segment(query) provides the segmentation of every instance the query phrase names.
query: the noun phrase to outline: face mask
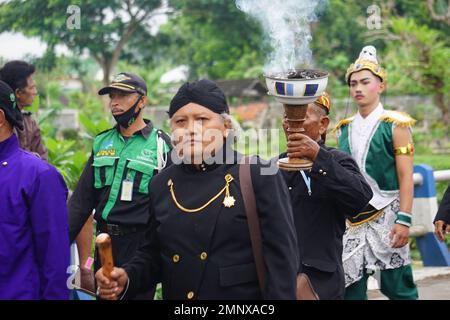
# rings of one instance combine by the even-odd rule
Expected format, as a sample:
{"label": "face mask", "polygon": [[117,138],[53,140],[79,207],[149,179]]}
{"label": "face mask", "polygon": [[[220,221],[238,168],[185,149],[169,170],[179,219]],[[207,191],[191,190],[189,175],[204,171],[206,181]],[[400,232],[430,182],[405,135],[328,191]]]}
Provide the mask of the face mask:
{"label": "face mask", "polygon": [[127,128],[132,125],[138,116],[141,110],[137,112],[135,112],[136,109],[142,97],[143,96],[140,96],[133,106],[128,110],[122,114],[118,115],[113,115],[116,121],[121,127],[126,128]]}

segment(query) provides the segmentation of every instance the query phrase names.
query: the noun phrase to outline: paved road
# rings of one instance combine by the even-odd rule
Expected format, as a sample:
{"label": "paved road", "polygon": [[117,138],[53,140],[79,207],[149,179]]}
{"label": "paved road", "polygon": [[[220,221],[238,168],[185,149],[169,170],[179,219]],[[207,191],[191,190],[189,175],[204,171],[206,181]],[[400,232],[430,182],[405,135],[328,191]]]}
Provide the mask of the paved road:
{"label": "paved road", "polygon": [[[450,300],[450,275],[444,275],[442,276],[438,276],[417,281],[419,292],[419,300]],[[388,299],[378,290],[370,290],[368,295],[370,300],[383,300]]]}

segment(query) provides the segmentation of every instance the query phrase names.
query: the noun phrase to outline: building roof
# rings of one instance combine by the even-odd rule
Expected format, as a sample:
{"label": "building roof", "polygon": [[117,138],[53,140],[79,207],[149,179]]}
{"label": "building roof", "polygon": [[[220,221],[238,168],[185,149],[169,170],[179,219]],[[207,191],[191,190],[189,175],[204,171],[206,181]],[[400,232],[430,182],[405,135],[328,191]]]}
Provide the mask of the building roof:
{"label": "building roof", "polygon": [[241,105],[236,107],[232,107],[230,108],[231,112],[237,116],[239,120],[244,121],[254,121],[259,120],[259,119],[267,108],[269,107],[267,103],[261,102],[258,102],[254,103],[250,103],[245,105]]}
{"label": "building roof", "polygon": [[267,90],[265,86],[261,82],[259,79],[241,79],[239,80],[222,80],[216,81],[217,85],[222,89],[227,97],[259,97],[267,95]]}

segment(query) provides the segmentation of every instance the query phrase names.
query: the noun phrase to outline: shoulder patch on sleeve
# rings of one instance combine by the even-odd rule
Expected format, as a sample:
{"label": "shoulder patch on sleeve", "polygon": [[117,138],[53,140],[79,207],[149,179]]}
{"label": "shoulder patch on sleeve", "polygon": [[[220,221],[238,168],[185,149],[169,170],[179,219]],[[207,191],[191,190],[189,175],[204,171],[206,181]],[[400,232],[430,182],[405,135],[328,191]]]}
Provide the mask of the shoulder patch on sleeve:
{"label": "shoulder patch on sleeve", "polygon": [[380,118],[381,121],[393,123],[397,126],[402,127],[409,127],[413,126],[416,122],[416,120],[414,119],[408,114],[404,112],[387,110],[385,112]]}

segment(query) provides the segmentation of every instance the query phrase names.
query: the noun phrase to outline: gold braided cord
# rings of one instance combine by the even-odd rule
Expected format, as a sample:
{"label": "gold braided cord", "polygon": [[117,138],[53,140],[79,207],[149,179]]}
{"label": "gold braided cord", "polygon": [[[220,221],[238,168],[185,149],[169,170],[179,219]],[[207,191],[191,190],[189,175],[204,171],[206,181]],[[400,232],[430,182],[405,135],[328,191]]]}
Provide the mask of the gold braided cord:
{"label": "gold braided cord", "polygon": [[367,210],[369,211],[365,211],[358,214],[354,217],[352,218],[355,219],[361,216],[361,215],[368,214],[368,213],[376,211],[377,210]]}
{"label": "gold braided cord", "polygon": [[181,210],[188,213],[195,213],[200,211],[204,209],[208,206],[220,196],[226,189],[226,187],[225,187],[216,195],[205,204],[202,206],[198,208],[194,209],[189,209],[182,206],[177,200],[173,190],[173,185],[171,185],[170,188],[171,195],[174,202],[177,207]]}
{"label": "gold braided cord", "polygon": [[181,210],[188,213],[196,213],[203,210],[213,202],[221,195],[225,192],[226,193],[226,197],[230,197],[229,188],[229,184],[232,180],[233,182],[233,177],[229,174],[228,173],[225,177],[226,184],[223,189],[206,203],[202,206],[198,208],[194,209],[190,209],[186,208],[179,203],[175,195],[174,190],[174,185],[172,181],[169,182],[169,187],[172,198],[176,206]]}
{"label": "gold braided cord", "polygon": [[109,86],[111,87],[115,87],[118,88],[116,87],[122,88],[122,87],[134,90],[136,88],[134,87],[126,84],[120,83],[113,83]]}
{"label": "gold braided cord", "polygon": [[357,222],[353,223],[348,219],[347,218],[347,223],[352,227],[356,227],[361,225],[365,223],[373,220],[377,218],[383,213],[384,209],[380,209],[382,210],[377,211],[374,215],[364,220]]}

